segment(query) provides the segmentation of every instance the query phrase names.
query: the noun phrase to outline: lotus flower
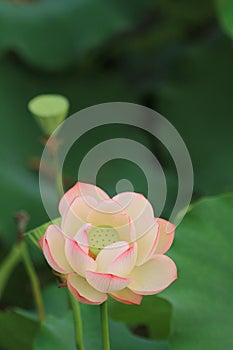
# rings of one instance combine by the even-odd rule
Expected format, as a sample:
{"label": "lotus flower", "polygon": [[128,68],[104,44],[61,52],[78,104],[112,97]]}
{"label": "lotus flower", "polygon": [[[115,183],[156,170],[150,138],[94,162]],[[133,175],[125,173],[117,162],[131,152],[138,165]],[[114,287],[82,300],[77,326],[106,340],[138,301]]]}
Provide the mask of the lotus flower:
{"label": "lotus flower", "polygon": [[101,189],[93,185],[78,182],[75,186],[65,193],[60,202],[59,209],[62,219],[61,227],[50,225],[44,235],[40,240],[40,244],[48,264],[65,278],[68,288],[78,301],[87,304],[100,304],[106,301],[109,295],[120,302],[128,304],[140,304],[143,295],[150,295],[158,293],[170,285],[177,277],[177,271],[176,266],[172,260],[164,254],[170,247],[174,238],[175,226],[167,221],[159,218],[154,218],[153,208],[147,199],[141,194],[128,192],[121,193],[111,198]]}

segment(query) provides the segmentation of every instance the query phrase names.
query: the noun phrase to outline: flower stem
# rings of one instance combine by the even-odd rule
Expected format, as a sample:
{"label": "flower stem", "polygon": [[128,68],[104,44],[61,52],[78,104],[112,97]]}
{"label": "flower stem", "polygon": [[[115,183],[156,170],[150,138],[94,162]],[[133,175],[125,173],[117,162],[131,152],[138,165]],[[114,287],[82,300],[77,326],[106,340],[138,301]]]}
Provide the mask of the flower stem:
{"label": "flower stem", "polygon": [[103,346],[103,350],[110,350],[109,330],[108,319],[108,312],[107,301],[100,305],[101,317],[102,335]]}
{"label": "flower stem", "polygon": [[78,350],[84,350],[83,336],[82,327],[82,321],[81,316],[80,307],[78,302],[70,292],[69,293],[70,300],[72,307],[74,316],[75,324],[75,335],[76,345]]}
{"label": "flower stem", "polygon": [[36,272],[30,258],[27,247],[25,242],[22,241],[20,244],[21,246],[21,255],[26,269],[31,282],[33,294],[37,309],[39,317],[41,321],[45,319],[45,315],[43,303],[40,288],[39,280],[37,276]]}

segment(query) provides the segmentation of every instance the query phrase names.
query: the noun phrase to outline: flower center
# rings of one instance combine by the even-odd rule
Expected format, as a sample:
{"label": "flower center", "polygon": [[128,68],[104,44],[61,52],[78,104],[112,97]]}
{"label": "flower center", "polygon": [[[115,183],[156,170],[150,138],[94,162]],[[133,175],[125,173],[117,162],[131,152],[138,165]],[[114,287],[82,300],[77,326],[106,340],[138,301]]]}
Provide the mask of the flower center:
{"label": "flower center", "polygon": [[101,250],[105,247],[109,245],[118,241],[119,241],[119,235],[118,233],[113,227],[105,225],[101,225],[90,229],[88,233],[89,252],[92,257],[96,257]]}

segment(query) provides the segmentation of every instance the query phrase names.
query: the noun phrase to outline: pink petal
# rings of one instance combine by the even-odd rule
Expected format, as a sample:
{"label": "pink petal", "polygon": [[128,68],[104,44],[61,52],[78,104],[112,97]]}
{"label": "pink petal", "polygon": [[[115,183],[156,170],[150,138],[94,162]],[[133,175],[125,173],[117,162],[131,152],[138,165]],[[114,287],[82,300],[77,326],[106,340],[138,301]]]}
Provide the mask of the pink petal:
{"label": "pink petal", "polygon": [[69,274],[67,280],[67,285],[69,289],[76,299],[80,302],[87,304],[97,305],[101,304],[105,301],[107,300],[107,295],[98,291],[89,285],[87,281],[83,278],[75,274]]}
{"label": "pink petal", "polygon": [[78,182],[71,189],[67,191],[61,199],[59,205],[59,211],[61,215],[62,216],[71,204],[75,197],[83,197],[90,196],[96,199],[97,203],[101,200],[108,199],[109,197],[103,190],[98,187],[94,185]]}
{"label": "pink petal", "polygon": [[162,255],[157,255],[143,265],[134,268],[130,275],[133,280],[129,287],[132,291],[138,294],[144,295],[148,295],[155,294],[163,290],[169,286],[177,277],[177,269],[175,264],[168,256]]}
{"label": "pink petal", "polygon": [[87,222],[87,218],[89,214],[97,204],[95,200],[91,197],[78,197],[73,200],[73,201],[68,209],[65,213],[62,218],[62,225],[61,223],[62,230],[65,234],[73,237]]}
{"label": "pink petal", "polygon": [[157,245],[154,253],[157,254],[162,254],[166,253],[172,244],[172,243],[174,239],[175,230],[176,226],[173,224],[163,219],[159,219],[161,218],[157,219],[160,228],[159,231],[159,236],[158,243]]}
{"label": "pink petal", "polygon": [[133,243],[133,245],[123,252],[117,257],[113,260],[111,264],[109,265],[108,272],[109,273],[123,277],[125,277],[129,275],[129,274],[132,270],[136,262],[137,256],[137,243]]}
{"label": "pink petal", "polygon": [[142,194],[131,192],[123,192],[113,197],[113,200],[117,201],[123,208],[134,221],[142,216],[149,217],[154,217],[154,212],[152,207],[150,203]]}
{"label": "pink petal", "polygon": [[60,273],[65,274],[72,271],[72,269],[69,264],[66,258],[65,253],[65,239],[59,227],[55,225],[50,225],[47,230],[40,243],[42,245],[42,249],[45,257],[50,266],[56,271]]}
{"label": "pink petal", "polygon": [[110,296],[116,300],[125,304],[129,304],[138,305],[141,303],[142,297],[142,296],[133,292],[128,288],[126,288],[119,291],[112,293],[110,293]]}
{"label": "pink petal", "polygon": [[152,257],[156,248],[159,236],[159,226],[157,222],[154,218],[147,218],[141,217],[138,221],[137,219],[136,227],[136,231],[137,237],[140,237],[137,239],[138,249],[137,260],[136,265],[142,265]]}
{"label": "pink petal", "polygon": [[86,274],[86,278],[89,284],[97,290],[104,293],[114,292],[123,289],[131,282],[131,278],[124,278],[110,274],[105,274],[91,271],[87,271]]}
{"label": "pink petal", "polygon": [[107,246],[99,252],[96,259],[97,265],[97,271],[100,272],[106,273],[110,272],[108,270],[111,263],[118,257],[123,253],[129,249],[129,243],[124,241],[120,241],[111,244]]}
{"label": "pink petal", "polygon": [[80,246],[84,251],[85,252],[88,254],[89,250],[88,232],[88,231],[91,227],[91,225],[89,224],[85,224],[85,225],[81,227],[81,228],[76,234],[74,237],[74,239]]}
{"label": "pink petal", "polygon": [[85,274],[86,270],[96,271],[97,265],[96,261],[87,254],[75,240],[71,238],[67,238],[65,244],[65,253],[68,261],[71,266],[75,272],[76,272],[80,275],[85,277]]}

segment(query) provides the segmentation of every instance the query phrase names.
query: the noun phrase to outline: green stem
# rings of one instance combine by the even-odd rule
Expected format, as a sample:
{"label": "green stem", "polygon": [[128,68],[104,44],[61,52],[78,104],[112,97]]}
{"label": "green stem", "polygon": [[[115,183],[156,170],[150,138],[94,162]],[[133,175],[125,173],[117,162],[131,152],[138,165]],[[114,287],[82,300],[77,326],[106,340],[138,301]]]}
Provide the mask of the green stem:
{"label": "green stem", "polygon": [[101,317],[102,335],[103,346],[103,350],[110,350],[109,330],[108,319],[108,312],[107,301],[100,305]]}
{"label": "green stem", "polygon": [[80,307],[78,302],[70,292],[69,293],[70,299],[73,311],[75,323],[75,335],[76,345],[78,350],[84,350],[83,334],[82,329],[82,321],[81,316]]}
{"label": "green stem", "polygon": [[45,319],[45,315],[43,303],[40,288],[39,280],[37,276],[36,272],[30,258],[27,247],[25,242],[22,241],[20,244],[21,246],[21,254],[24,264],[29,276],[31,282],[33,294],[37,309],[39,317],[41,321]]}
{"label": "green stem", "polygon": [[16,265],[20,262],[21,258],[21,251],[19,243],[15,244],[10,252],[5,259],[0,267],[0,298],[1,298],[3,291],[10,276]]}

